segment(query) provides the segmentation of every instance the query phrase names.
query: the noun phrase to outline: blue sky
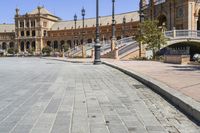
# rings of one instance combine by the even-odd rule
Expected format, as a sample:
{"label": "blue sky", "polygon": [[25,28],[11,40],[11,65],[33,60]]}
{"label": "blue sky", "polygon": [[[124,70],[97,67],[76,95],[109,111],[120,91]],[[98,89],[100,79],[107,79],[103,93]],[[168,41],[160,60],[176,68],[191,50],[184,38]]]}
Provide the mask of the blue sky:
{"label": "blue sky", "polygon": [[[16,7],[20,8],[20,14],[24,14],[31,11],[37,7],[39,5],[43,6],[51,12],[64,20],[72,20],[75,13],[79,16],[77,17],[80,18],[80,11],[83,6],[85,7],[86,11],[86,18],[88,18],[95,17],[95,13],[96,5],[95,7],[96,1],[97,0],[1,0],[0,17],[0,23],[14,23],[14,16]],[[138,10],[139,0],[116,0],[116,13],[120,13]],[[100,16],[109,15],[111,14],[112,0],[99,0],[100,4]]]}

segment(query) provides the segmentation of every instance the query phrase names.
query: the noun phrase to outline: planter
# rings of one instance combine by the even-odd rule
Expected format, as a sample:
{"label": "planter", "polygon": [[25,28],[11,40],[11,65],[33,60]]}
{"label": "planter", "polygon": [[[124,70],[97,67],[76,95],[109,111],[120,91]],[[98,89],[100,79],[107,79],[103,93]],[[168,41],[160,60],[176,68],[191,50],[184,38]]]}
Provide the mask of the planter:
{"label": "planter", "polygon": [[168,63],[179,64],[188,64],[190,61],[190,55],[164,55],[164,63]]}

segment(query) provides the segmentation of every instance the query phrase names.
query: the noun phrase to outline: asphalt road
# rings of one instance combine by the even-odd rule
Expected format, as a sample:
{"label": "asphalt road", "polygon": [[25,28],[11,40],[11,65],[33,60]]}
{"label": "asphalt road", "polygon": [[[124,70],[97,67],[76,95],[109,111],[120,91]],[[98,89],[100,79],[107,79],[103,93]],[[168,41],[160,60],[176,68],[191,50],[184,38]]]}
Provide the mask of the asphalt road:
{"label": "asphalt road", "polygon": [[0,133],[74,133],[156,133],[199,133],[200,131],[199,127],[161,97],[142,84],[119,71],[104,65],[97,66],[87,63],[83,64],[79,63],[69,63],[58,61],[48,60],[36,58],[0,58]]}

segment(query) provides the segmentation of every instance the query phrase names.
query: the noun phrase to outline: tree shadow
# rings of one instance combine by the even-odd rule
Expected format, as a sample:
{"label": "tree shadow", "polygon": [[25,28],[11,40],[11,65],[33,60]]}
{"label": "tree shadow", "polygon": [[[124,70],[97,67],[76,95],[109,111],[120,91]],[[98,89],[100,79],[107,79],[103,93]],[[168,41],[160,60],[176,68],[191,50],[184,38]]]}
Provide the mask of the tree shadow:
{"label": "tree shadow", "polygon": [[200,66],[193,66],[189,65],[187,66],[183,66],[179,65],[181,66],[170,66],[176,69],[173,70],[182,71],[195,71],[200,72]]}

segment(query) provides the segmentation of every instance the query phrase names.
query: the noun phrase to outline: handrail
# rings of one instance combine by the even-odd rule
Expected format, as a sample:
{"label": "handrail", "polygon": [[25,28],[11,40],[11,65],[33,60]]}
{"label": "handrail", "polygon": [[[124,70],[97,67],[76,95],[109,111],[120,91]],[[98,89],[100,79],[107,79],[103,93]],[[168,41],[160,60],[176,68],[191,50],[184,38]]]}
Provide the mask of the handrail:
{"label": "handrail", "polygon": [[163,34],[165,34],[165,37],[170,38],[184,38],[182,37],[187,38],[189,38],[187,37],[192,38],[200,38],[200,31],[198,30],[173,30],[171,31],[167,31]]}

